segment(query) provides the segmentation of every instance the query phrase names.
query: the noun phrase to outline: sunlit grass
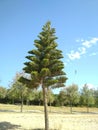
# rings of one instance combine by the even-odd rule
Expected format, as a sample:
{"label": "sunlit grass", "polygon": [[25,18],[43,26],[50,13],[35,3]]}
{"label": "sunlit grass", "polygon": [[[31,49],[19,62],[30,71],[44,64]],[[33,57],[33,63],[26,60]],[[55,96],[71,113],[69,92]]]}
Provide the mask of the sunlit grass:
{"label": "sunlit grass", "polygon": [[[86,113],[87,109],[86,107],[73,107],[73,114],[70,114],[70,107],[48,107],[49,115],[49,122],[50,130],[98,130],[98,114],[95,113],[98,113],[98,108],[90,108],[90,112],[93,112],[91,113]],[[43,106],[33,106],[35,105],[30,106],[24,105],[23,109],[23,113],[20,113],[20,105],[1,104],[0,105],[0,113],[1,117],[0,118],[0,127],[1,129],[4,125],[4,123],[7,129],[9,123],[9,127],[13,127],[13,130],[14,130],[14,127],[17,126],[19,130],[44,130],[44,110]]]}
{"label": "sunlit grass", "polygon": [[[70,111],[70,107],[64,107],[66,106],[62,107],[52,107],[48,106],[48,109],[49,113],[62,113],[60,114],[65,113],[67,114],[68,113],[69,115]],[[4,111],[2,110],[7,111],[20,111],[21,105],[19,104],[15,105],[7,104],[0,104],[0,111]],[[44,111],[44,107],[43,106],[29,105],[24,105],[23,108],[23,112],[28,111],[45,112]],[[85,107],[73,107],[72,109],[73,113],[86,113],[87,112],[87,108]],[[89,108],[89,112],[95,113],[93,112],[97,113],[98,112],[98,108]]]}
{"label": "sunlit grass", "polygon": [[[3,110],[8,111],[6,110],[10,111],[11,110],[16,111],[20,111],[21,105],[19,104],[15,105],[7,104],[0,104],[0,110]],[[28,105],[23,105],[23,111],[34,110],[44,111],[43,110],[43,106],[36,106],[32,105],[34,106]]]}

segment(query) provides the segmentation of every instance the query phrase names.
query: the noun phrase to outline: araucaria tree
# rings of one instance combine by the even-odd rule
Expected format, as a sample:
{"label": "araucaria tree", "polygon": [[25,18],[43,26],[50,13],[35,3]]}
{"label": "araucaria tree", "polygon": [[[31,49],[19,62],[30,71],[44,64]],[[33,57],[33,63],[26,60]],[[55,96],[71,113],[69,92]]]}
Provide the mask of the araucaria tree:
{"label": "araucaria tree", "polygon": [[63,70],[64,68],[64,64],[62,60],[61,59],[63,58],[62,51],[57,49],[58,44],[56,42],[57,37],[55,35],[55,29],[53,28],[51,28],[51,24],[52,23],[48,22],[43,26],[42,31],[38,36],[38,39],[34,41],[35,49],[32,50],[28,52],[29,54],[30,55],[25,57],[29,60],[29,61],[25,63],[24,62],[25,66],[23,69],[26,74],[27,74],[26,77],[21,77],[20,80],[22,82],[25,84],[29,87],[36,88],[40,86],[42,87],[43,93],[44,110],[45,116],[45,130],[49,130],[48,109],[47,111],[47,88],[51,87],[55,88],[59,87],[63,87],[67,79],[66,74]]}

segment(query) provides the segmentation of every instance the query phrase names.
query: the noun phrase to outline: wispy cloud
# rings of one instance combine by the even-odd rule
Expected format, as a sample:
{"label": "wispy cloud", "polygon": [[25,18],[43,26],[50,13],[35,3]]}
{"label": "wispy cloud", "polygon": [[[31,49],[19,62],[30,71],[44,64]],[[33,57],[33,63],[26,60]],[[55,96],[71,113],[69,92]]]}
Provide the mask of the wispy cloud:
{"label": "wispy cloud", "polygon": [[[96,89],[98,85],[97,84],[87,83],[85,84],[87,85],[89,89]],[[81,88],[83,88],[84,84],[83,85],[82,83]]]}
{"label": "wispy cloud", "polygon": [[80,39],[76,39],[76,42],[83,42],[85,40],[82,38]]}
{"label": "wispy cloud", "polygon": [[90,56],[96,56],[98,53],[94,52],[89,55]]}
{"label": "wispy cloud", "polygon": [[87,83],[88,88],[90,89],[94,89],[95,87],[95,85],[90,83]]}
{"label": "wispy cloud", "polygon": [[92,38],[92,39],[87,41],[87,40],[82,43],[83,46],[89,48],[96,44],[98,42],[98,38]]}
{"label": "wispy cloud", "polygon": [[[71,60],[80,59],[82,55],[86,54],[87,50],[88,49],[92,47],[93,46],[98,43],[98,38],[92,38],[89,40],[77,39],[76,42],[80,42],[81,44],[82,45],[78,48],[77,49],[76,51],[72,50],[71,49],[70,53],[67,54],[68,58]],[[92,55],[96,55],[96,53],[92,53]]]}
{"label": "wispy cloud", "polygon": [[70,60],[79,59],[80,59],[80,54],[77,50],[77,52],[74,52],[73,50],[68,54],[67,54]]}
{"label": "wispy cloud", "polygon": [[69,54],[67,54],[69,59],[71,60],[80,59],[82,57],[80,56],[86,53],[86,48],[84,47],[79,47],[77,51],[72,50]]}
{"label": "wispy cloud", "polygon": [[85,47],[82,47],[78,48],[78,50],[80,54],[81,55],[86,53],[86,48]]}

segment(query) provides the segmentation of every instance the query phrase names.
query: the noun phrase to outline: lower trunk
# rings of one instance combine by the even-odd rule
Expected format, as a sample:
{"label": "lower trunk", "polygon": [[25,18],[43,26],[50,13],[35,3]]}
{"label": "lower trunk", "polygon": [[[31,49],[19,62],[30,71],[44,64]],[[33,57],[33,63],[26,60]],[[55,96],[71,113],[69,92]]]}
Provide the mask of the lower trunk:
{"label": "lower trunk", "polygon": [[28,98],[26,101],[26,105],[29,105],[30,104]]}
{"label": "lower trunk", "polygon": [[51,111],[51,102],[49,103],[50,105],[49,104],[50,107],[50,113]]}
{"label": "lower trunk", "polygon": [[14,99],[12,99],[12,103],[14,106]]}
{"label": "lower trunk", "polygon": [[72,115],[72,103],[70,101],[70,112]]}
{"label": "lower trunk", "polygon": [[48,112],[47,99],[47,88],[46,88],[43,86],[42,85],[43,91],[43,96],[44,108],[45,120],[45,130],[49,130],[49,125]]}
{"label": "lower trunk", "polygon": [[23,96],[21,96],[21,112],[23,112]]}
{"label": "lower trunk", "polygon": [[41,105],[41,101],[39,99],[39,107]]}
{"label": "lower trunk", "polygon": [[87,113],[89,113],[89,106],[87,106]]}

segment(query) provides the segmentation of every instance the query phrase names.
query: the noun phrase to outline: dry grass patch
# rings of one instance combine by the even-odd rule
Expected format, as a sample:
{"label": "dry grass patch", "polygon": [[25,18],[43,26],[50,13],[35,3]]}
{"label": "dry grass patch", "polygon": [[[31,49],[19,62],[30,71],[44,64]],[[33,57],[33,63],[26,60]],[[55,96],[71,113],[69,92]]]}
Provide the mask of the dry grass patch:
{"label": "dry grass patch", "polygon": [[[1,109],[0,116],[0,130],[44,130],[44,117],[43,106],[24,106],[24,108],[23,113],[20,113],[20,106],[18,105],[6,105],[0,104],[0,111]],[[90,111],[94,113],[88,113],[90,114],[85,113],[86,109],[87,108],[79,108],[74,107],[73,110],[73,114],[69,114],[70,110],[70,108],[68,107],[51,107],[51,109],[49,107],[49,111],[51,110],[51,112],[49,112],[49,116],[50,129],[55,130],[98,130],[98,114],[94,114],[98,112],[98,108],[90,108]]]}
{"label": "dry grass patch", "polygon": [[[93,114],[95,115],[87,114],[77,114],[79,115],[73,114],[74,115],[70,114],[54,114],[52,113],[50,114],[49,115],[50,129],[55,130],[98,130],[98,115],[96,114],[97,115]],[[5,124],[5,127],[8,128],[14,128],[9,130],[35,130],[33,129],[37,130],[40,129],[38,130],[44,129],[44,117],[43,113],[16,113],[10,112],[12,113],[5,112],[7,113],[3,112],[2,112],[0,116],[1,116],[0,119],[0,129],[3,125],[1,124]],[[3,129],[6,130],[8,129]]]}

